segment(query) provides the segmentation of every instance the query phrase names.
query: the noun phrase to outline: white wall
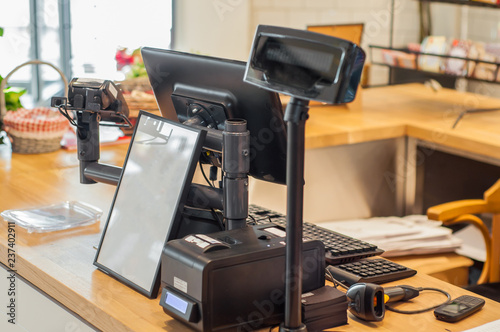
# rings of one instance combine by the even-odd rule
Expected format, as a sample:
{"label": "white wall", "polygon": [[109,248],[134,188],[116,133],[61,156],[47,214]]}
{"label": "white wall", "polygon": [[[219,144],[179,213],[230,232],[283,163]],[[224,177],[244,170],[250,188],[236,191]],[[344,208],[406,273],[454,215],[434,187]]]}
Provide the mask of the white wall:
{"label": "white wall", "polygon": [[[390,36],[391,20],[394,16],[394,46],[403,46],[410,42],[417,42],[419,34],[418,13],[418,2],[410,0],[395,0],[392,7],[392,0],[316,0],[312,1],[302,0],[253,0],[251,10],[251,31],[254,31],[258,24],[277,25],[300,29],[305,29],[309,25],[327,25],[357,23],[364,23],[364,30],[361,47],[368,53],[368,61],[370,61],[369,44],[390,46]],[[388,71],[386,67],[374,66],[370,70],[370,84],[382,84],[387,83]]]}
{"label": "white wall", "polygon": [[305,29],[309,25],[360,23],[364,23],[365,27],[362,43],[363,48],[367,49],[369,44],[384,45],[388,46],[390,37],[390,24],[392,13],[394,13],[395,21],[395,43],[404,44],[409,41],[414,42],[418,35],[418,15],[416,2],[409,0],[394,0],[394,9],[391,7],[392,0],[317,0],[313,1],[299,0],[276,0],[272,1],[264,0],[253,0],[252,5],[252,11],[251,22],[253,31],[258,24],[265,24],[278,25],[301,29]]}
{"label": "white wall", "polygon": [[[235,59],[247,60],[254,32],[258,24],[275,25],[303,29],[310,25],[330,24],[365,23],[365,31],[363,36],[362,47],[368,51],[368,44],[388,46],[390,42],[390,21],[393,12],[394,14],[394,46],[403,46],[410,42],[418,42],[418,2],[411,0],[394,0],[394,11],[391,5],[392,0],[311,0],[178,0],[175,15],[175,48],[179,50]],[[386,82],[387,71],[381,67],[374,67],[372,73],[374,84]]]}
{"label": "white wall", "polygon": [[[419,42],[419,2],[412,0],[232,0],[178,0],[175,14],[176,30],[175,38],[176,49],[222,57],[247,60],[255,29],[258,24],[276,25],[304,29],[309,25],[357,23],[364,22],[365,28],[361,47],[367,51],[370,60],[369,44],[390,46],[390,19],[394,17],[393,47],[403,47],[412,42]],[[436,3],[432,5],[432,16],[433,34],[446,36],[452,38],[467,38],[478,41],[491,42],[500,41],[500,10]],[[484,94],[500,95],[500,85],[469,83],[469,90]],[[387,69],[381,66],[371,66],[370,84],[383,84],[387,82]]]}
{"label": "white wall", "polygon": [[250,2],[243,0],[177,0],[174,15],[175,33],[174,37],[175,49],[182,51],[207,55],[212,56],[242,60],[247,61],[251,43],[249,28],[249,12]]}

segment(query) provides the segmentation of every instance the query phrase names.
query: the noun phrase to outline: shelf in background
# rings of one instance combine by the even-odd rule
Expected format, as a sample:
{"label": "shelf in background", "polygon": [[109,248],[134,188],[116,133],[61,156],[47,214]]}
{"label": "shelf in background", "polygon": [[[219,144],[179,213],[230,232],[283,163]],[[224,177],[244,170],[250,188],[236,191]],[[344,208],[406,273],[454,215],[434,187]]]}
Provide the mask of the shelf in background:
{"label": "shelf in background", "polygon": [[452,0],[418,0],[419,2],[436,3],[445,3],[463,5],[475,7],[500,8],[500,4],[495,4],[483,2],[473,1]]}
{"label": "shelf in background", "polygon": [[[370,49],[370,56],[372,60],[372,64],[377,65],[385,66],[390,68],[394,68],[420,72],[446,77],[459,78],[465,78],[471,80],[483,82],[499,84],[500,83],[499,74],[500,63],[476,59],[452,56],[444,54],[436,54],[412,51],[404,48],[393,48],[374,45],[369,45]],[[443,58],[443,62],[451,59],[464,61],[465,65],[464,74],[455,74],[443,71],[434,71],[422,69],[419,62],[419,57],[421,57],[426,56]],[[382,61],[375,61],[372,52],[373,49],[379,50],[383,52],[385,50],[399,52],[416,57],[413,59],[404,59],[407,65],[393,64]],[[493,77],[492,79],[476,78],[474,71],[479,64],[482,64],[486,66],[494,66],[495,70],[491,70]],[[469,70],[471,61],[474,65],[470,73]],[[404,60],[403,59],[397,58],[393,61],[399,62]],[[379,58],[383,59],[383,55]]]}

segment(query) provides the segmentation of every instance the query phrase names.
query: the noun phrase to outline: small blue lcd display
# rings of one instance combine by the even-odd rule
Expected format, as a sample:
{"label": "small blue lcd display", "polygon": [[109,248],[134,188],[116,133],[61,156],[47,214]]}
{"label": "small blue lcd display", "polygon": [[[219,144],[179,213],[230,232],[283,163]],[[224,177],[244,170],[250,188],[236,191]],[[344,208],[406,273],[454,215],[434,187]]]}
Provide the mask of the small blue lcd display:
{"label": "small blue lcd display", "polygon": [[172,307],[179,311],[183,314],[186,314],[187,308],[189,303],[179,297],[169,292],[167,292],[165,300],[165,303],[171,307]]}

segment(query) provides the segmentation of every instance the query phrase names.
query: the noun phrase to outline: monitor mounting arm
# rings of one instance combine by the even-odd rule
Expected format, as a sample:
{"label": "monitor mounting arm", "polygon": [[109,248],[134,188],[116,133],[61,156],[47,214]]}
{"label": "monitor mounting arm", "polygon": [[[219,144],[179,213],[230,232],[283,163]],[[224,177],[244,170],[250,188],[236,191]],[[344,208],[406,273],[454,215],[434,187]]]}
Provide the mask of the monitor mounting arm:
{"label": "monitor mounting arm", "polygon": [[213,200],[208,201],[204,199],[207,204],[199,207],[203,208],[207,207],[221,209],[226,223],[226,229],[245,228],[248,215],[248,175],[250,168],[250,134],[247,128],[246,120],[240,119],[226,119],[223,107],[216,104],[192,100],[188,100],[182,96],[176,95],[173,99],[180,105],[186,105],[190,116],[182,123],[208,131],[204,144],[205,149],[222,154],[222,190],[205,186],[193,184],[188,197],[188,204],[193,207],[195,193],[202,193],[206,199],[207,195],[214,196],[216,191],[220,191],[222,207],[216,206]]}

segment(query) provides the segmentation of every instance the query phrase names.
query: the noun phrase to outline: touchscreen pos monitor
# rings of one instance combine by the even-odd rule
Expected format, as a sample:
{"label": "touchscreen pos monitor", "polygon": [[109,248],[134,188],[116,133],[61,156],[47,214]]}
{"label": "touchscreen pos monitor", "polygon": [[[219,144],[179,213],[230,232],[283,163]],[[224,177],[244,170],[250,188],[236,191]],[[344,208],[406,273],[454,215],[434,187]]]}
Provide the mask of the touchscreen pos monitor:
{"label": "touchscreen pos monitor", "polygon": [[157,296],[159,284],[159,269],[161,254],[165,243],[176,236],[181,218],[181,214],[206,132],[141,111],[136,126],[111,207],[107,222],[104,229],[94,263],[98,268],[141,293],[151,298]]}
{"label": "touchscreen pos monitor", "polygon": [[243,81],[246,66],[244,62],[182,52],[143,47],[141,52],[151,85],[155,95],[162,116],[180,122],[184,122],[196,116],[203,117],[207,125],[223,131],[225,119],[243,119],[247,121],[247,127],[250,133],[250,168],[249,175],[257,179],[280,184],[286,184],[286,128],[283,118],[283,111],[278,94],[257,87]]}

